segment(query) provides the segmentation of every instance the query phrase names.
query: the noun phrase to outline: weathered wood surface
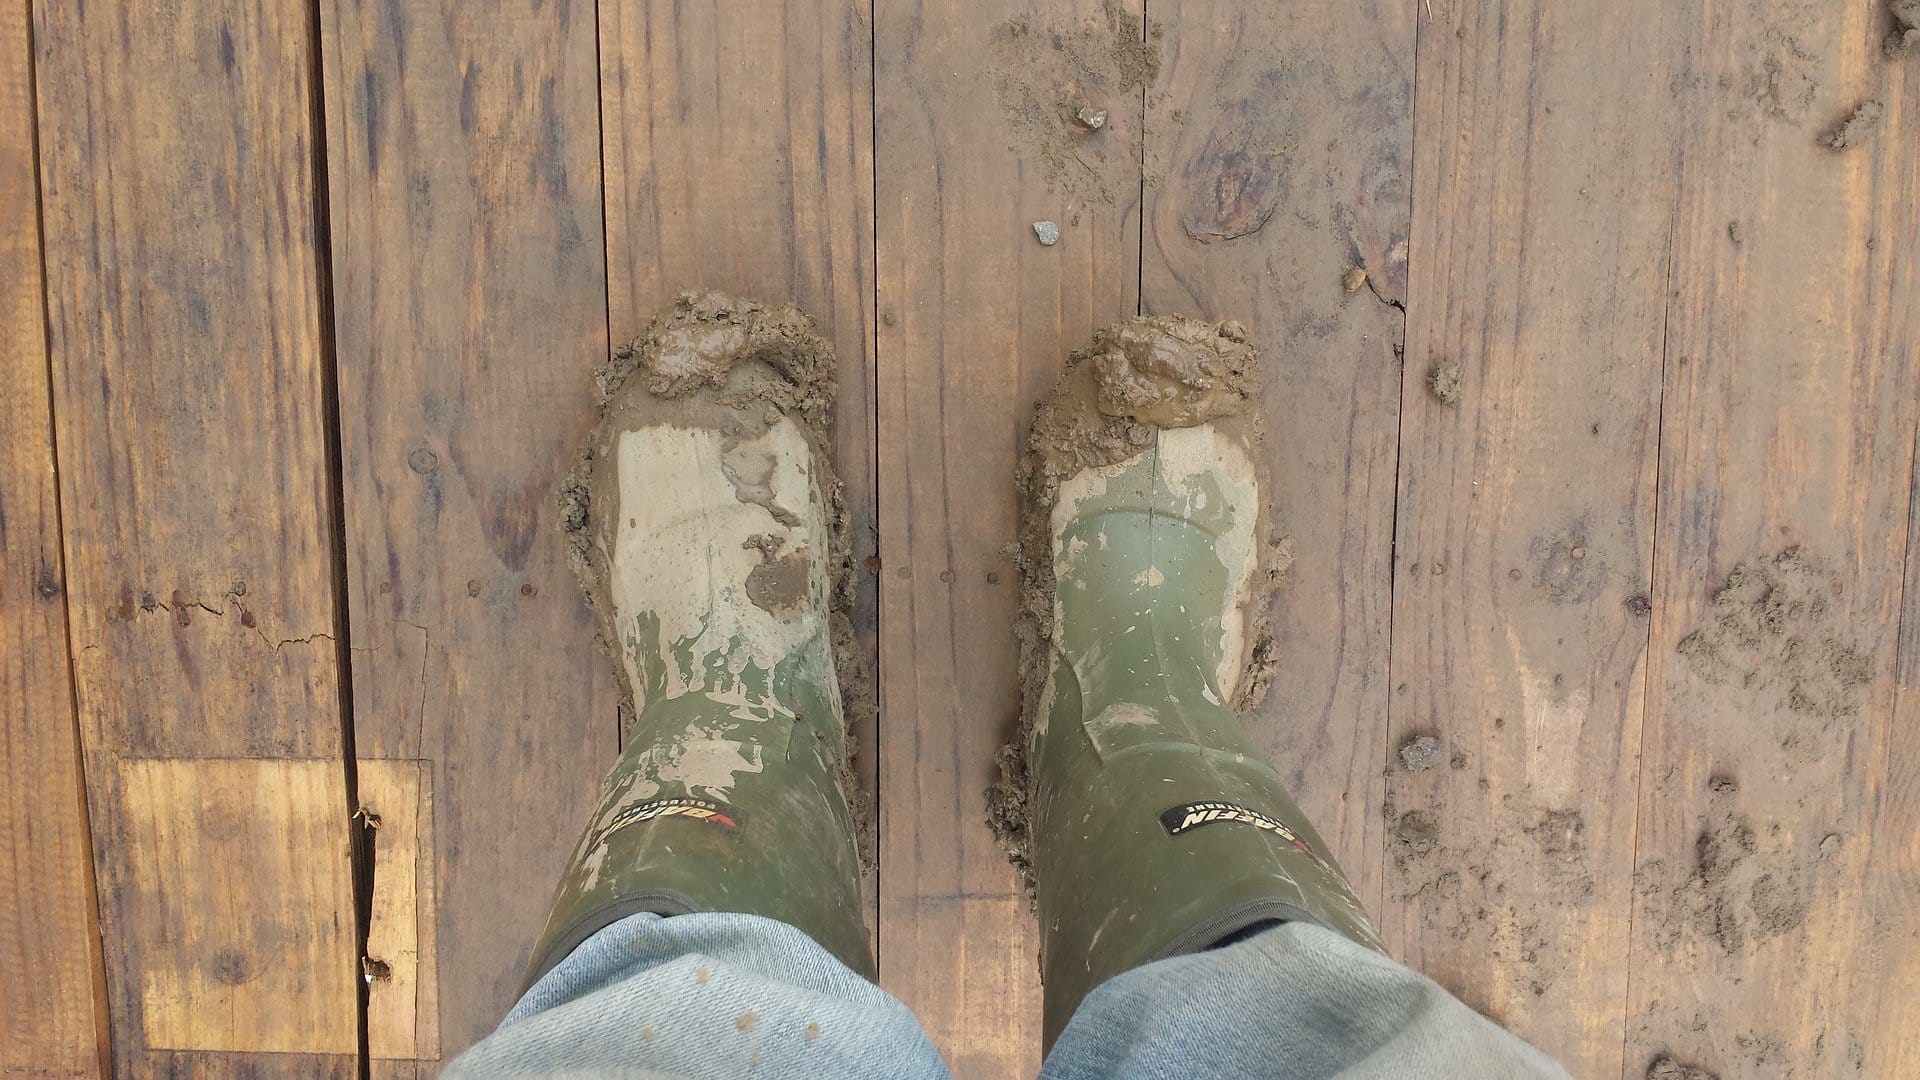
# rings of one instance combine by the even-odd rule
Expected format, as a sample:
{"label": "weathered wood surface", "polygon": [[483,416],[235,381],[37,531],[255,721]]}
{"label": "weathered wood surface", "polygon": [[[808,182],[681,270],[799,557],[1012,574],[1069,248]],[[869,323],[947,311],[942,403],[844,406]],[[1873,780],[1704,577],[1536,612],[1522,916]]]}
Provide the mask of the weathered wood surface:
{"label": "weathered wood surface", "polygon": [[[1875,788],[1873,812],[1862,822],[1862,842],[1869,847],[1864,859],[1873,872],[1872,889],[1864,903],[1862,926],[1912,927],[1920,918],[1920,857],[1914,850],[1913,837],[1920,834],[1920,745],[1897,736],[1887,740],[1883,777]],[[1920,731],[1920,499],[1909,509],[1898,657],[1895,670],[1896,704],[1889,723],[1893,733]],[[1911,1003],[1920,997],[1920,964],[1911,960],[1911,934],[1904,944],[1895,936],[1893,954],[1907,961],[1876,971],[1857,1004],[1850,1004],[1851,1021],[1872,1032],[1910,1032]],[[1920,1074],[1920,1040],[1909,1038],[1902,1043],[1877,1046],[1871,1050],[1874,1066],[1889,1075]],[[1861,962],[1874,962],[1878,955],[1868,951]],[[1915,335],[1905,335],[1908,348],[1914,347]]]}
{"label": "weathered wood surface", "polygon": [[[1037,1066],[1039,1005],[1035,924],[1020,885],[987,831],[984,793],[1017,710],[1013,623],[1018,575],[999,552],[1016,534],[1014,472],[1033,402],[1052,384],[1068,352],[1087,343],[1094,329],[1137,310],[1140,89],[1125,87],[1097,58],[1125,27],[1118,8],[1088,3],[884,3],[876,11],[875,56],[879,332],[877,362],[881,527],[881,983],[913,1008],[958,1075],[1026,1076]],[[1043,108],[1078,99],[1109,112],[1105,128],[1077,143],[1050,142],[1061,127],[1057,112],[1036,124],[1020,110],[1032,88]],[[1054,248],[1040,245],[1029,223],[1056,220],[1063,236]],[[1067,52],[1050,47],[1056,35],[1077,45]]]}
{"label": "weathered wood surface", "polygon": [[[40,148],[0,159],[0,553],[0,685],[14,846],[0,860],[17,916],[0,935],[5,1074],[238,1074],[354,1075],[362,1037],[377,1076],[430,1075],[508,1007],[557,870],[617,741],[613,685],[559,551],[551,494],[590,424],[590,368],[683,289],[710,287],[802,305],[841,356],[838,460],[865,578],[855,622],[880,664],[883,715],[851,717],[878,812],[877,940],[883,984],[913,1006],[960,1075],[1031,1074],[1038,1057],[1034,917],[983,822],[993,755],[1014,719],[1014,467],[1033,402],[1096,327],[1139,310],[1241,319],[1266,357],[1277,512],[1295,559],[1275,610],[1283,664],[1256,726],[1403,957],[1584,1074],[1640,1076],[1660,1054],[1732,1075],[1908,1075],[1920,1067],[1909,1004],[1920,991],[1920,756],[1903,733],[1920,721],[1920,512],[1913,475],[1920,410],[1919,56],[1884,57],[1880,4],[1643,11],[1581,3],[1243,5],[1089,0],[702,2],[527,0],[475,9],[328,0],[313,13],[194,0],[176,6],[33,4],[34,32],[0,18],[0,145]],[[350,744],[360,804],[381,817],[357,884],[346,860]],[[1815,139],[1868,98],[1886,108],[1875,138],[1839,153]],[[87,765],[101,911],[93,934],[74,720]],[[1443,742],[1443,765],[1413,773],[1397,751],[1418,734]],[[385,965],[358,1011],[356,941]],[[1428,375],[1457,363],[1458,400],[1438,401]],[[351,660],[353,743],[343,739],[342,661]],[[328,417],[338,415],[341,477],[328,475]],[[1108,112],[1097,133],[1069,120],[1080,104]],[[368,926],[352,926],[354,884],[372,898]]]}
{"label": "weathered wood surface", "polygon": [[[305,1075],[354,1075],[358,1038],[341,1038],[340,1017],[356,1026],[353,949],[288,948],[277,931],[299,923],[298,897],[343,895],[352,885],[346,853],[328,840],[347,814],[329,495],[320,248],[313,174],[315,87],[308,17],[300,10],[207,0],[189,4],[33,5],[48,320],[75,683],[85,749],[116,1072],[139,1076],[170,1070],[218,1074],[299,1067]],[[146,859],[166,856],[152,830],[138,830],[122,774],[149,759],[260,758],[266,765],[324,769],[297,808],[266,822],[287,874],[232,883],[275,917],[249,920],[176,910],[166,882],[137,874]],[[262,981],[257,1007],[274,1026],[242,1031],[213,1016],[204,1025],[152,1026],[168,972],[219,983]],[[267,1057],[298,1030],[323,1033],[318,1055]],[[187,800],[216,797],[190,783],[173,794]]]}
{"label": "weathered wood surface", "polygon": [[[1910,1019],[1920,948],[1916,887],[1912,654],[1899,648],[1903,613],[1910,618],[1916,410],[1920,408],[1920,110],[1920,56],[1884,57],[1885,22],[1877,5],[1830,6],[1771,0],[1735,10],[1712,8],[1696,23],[1674,110],[1715,121],[1685,142],[1672,257],[1643,758],[1641,766],[1627,1058],[1630,1073],[1661,1052],[1731,1075],[1912,1075],[1920,1060],[1920,1031]],[[1885,102],[1884,125],[1866,144],[1838,153],[1816,140],[1863,101]]]}
{"label": "weathered wood surface", "polygon": [[[359,758],[422,760],[432,820],[404,824],[437,842],[426,887],[436,904],[420,972],[438,968],[437,987],[376,979],[368,993],[377,1000],[419,991],[413,1003],[378,1002],[379,1015],[415,1015],[413,1058],[374,1062],[383,1075],[409,1075],[417,1062],[450,1057],[493,1028],[515,997],[556,880],[618,743],[611,670],[592,646],[592,624],[569,572],[556,523],[555,494],[591,423],[591,371],[607,354],[594,5],[571,0],[445,6],[339,1],[320,5],[334,315],[338,357],[356,747]],[[372,887],[381,900],[383,872],[376,849]],[[399,808],[374,805],[389,829]],[[400,915],[376,910],[375,926]]]}
{"label": "weathered wood surface", "polygon": [[[1390,671],[1394,686],[1386,822],[1388,941],[1412,964],[1558,1058],[1577,1076],[1619,1073],[1625,996],[1641,725],[1665,306],[1679,130],[1670,85],[1679,75],[1686,18],[1612,6],[1521,3],[1435,6],[1421,28],[1406,359]],[[1414,773],[1396,751],[1421,735],[1440,740],[1442,763]],[[1596,75],[1629,67],[1636,78],[1596,84]],[[1435,372],[1455,373],[1455,400]]]}
{"label": "weathered wood surface", "polygon": [[92,1077],[106,1072],[100,1044],[105,1012],[86,808],[68,654],[65,582],[55,471],[35,162],[28,5],[22,0],[0,5],[0,275],[0,836],[0,977],[0,1076]]}
{"label": "weathered wood surface", "polygon": [[[1277,529],[1293,562],[1272,614],[1280,659],[1266,703],[1250,723],[1367,904],[1377,909],[1381,896],[1383,762],[1387,756],[1389,605],[1408,246],[1414,28],[1410,9],[1388,4],[1230,5],[1192,1],[1150,5],[1166,70],[1148,95],[1143,305],[1149,314],[1186,314],[1246,323],[1267,367],[1267,444]],[[1346,272],[1357,267],[1368,276],[1348,292]]]}
{"label": "weathered wood surface", "polygon": [[[714,0],[679,4],[618,0],[599,6],[610,327],[615,344],[630,340],[683,290],[715,289],[772,303],[793,302],[813,318],[838,357],[839,406],[835,418],[836,468],[843,484],[855,560],[863,565],[852,620],[872,662],[877,613],[875,576],[864,568],[876,545],[874,505],[872,35],[868,3],[845,0]],[[872,804],[877,764],[875,716],[848,715],[863,799]]]}

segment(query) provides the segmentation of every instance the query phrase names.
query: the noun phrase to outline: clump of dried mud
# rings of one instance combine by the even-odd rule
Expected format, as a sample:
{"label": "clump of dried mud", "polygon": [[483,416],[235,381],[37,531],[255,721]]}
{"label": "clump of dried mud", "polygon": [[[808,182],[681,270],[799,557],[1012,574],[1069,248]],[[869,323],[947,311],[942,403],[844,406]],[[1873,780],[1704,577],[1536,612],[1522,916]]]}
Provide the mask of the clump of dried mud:
{"label": "clump of dried mud", "polygon": [[1443,404],[1454,405],[1460,401],[1463,378],[1462,369],[1458,363],[1449,361],[1435,365],[1430,371],[1427,378],[1427,385],[1433,396]]}
{"label": "clump of dried mud", "polygon": [[[831,421],[836,391],[834,354],[807,316],[791,304],[773,306],[712,291],[681,293],[672,308],[653,319],[633,341],[616,349],[594,372],[599,421],[558,495],[559,523],[567,541],[570,565],[599,621],[597,644],[616,660],[625,715],[634,716],[634,696],[615,646],[606,549],[608,523],[594,517],[596,498],[609,500],[611,476],[595,476],[595,463],[610,450],[614,433],[652,424],[710,427],[733,439],[754,439],[785,415],[794,419],[811,445],[829,519],[830,548],[829,629],[845,716],[871,717],[877,711],[873,675],[850,622],[857,579],[842,485],[831,467]],[[780,553],[778,539],[770,535],[749,541],[763,559],[745,584],[750,600],[768,610],[790,607],[805,595],[806,555]],[[870,810],[852,772],[852,740],[848,740],[849,759],[842,762],[842,785],[855,815],[863,864],[872,869]]]}
{"label": "clump of dried mud", "polygon": [[1719,1075],[1711,1070],[1695,1064],[1682,1062],[1667,1054],[1657,1055],[1649,1064],[1645,1074],[1647,1080],[1720,1080]]}
{"label": "clump of dried mud", "polygon": [[1444,759],[1444,748],[1438,739],[1429,734],[1419,734],[1408,740],[1399,750],[1399,755],[1405,768],[1411,772],[1421,772],[1441,764]]}
{"label": "clump of dried mud", "polygon": [[[1051,191],[1084,202],[1112,202],[1126,189],[1128,153],[1103,153],[1107,115],[1121,96],[1153,84],[1159,73],[1158,34],[1114,0],[1105,0],[1099,18],[1065,25],[1040,25],[1028,14],[1017,15],[996,27],[990,39],[994,88],[1007,123],[1011,152],[1035,160]],[[1103,114],[1099,125],[1082,121],[1081,112]]]}
{"label": "clump of dried mud", "polygon": [[1876,135],[1884,119],[1884,108],[1878,100],[1868,100],[1859,105],[1847,119],[1821,137],[1819,141],[1822,145],[1834,150],[1847,150],[1863,145]]}
{"label": "clump of dried mud", "polygon": [[1798,931],[1807,920],[1818,861],[1836,852],[1843,842],[1831,832],[1815,843],[1791,836],[1777,823],[1757,824],[1738,801],[1739,781],[1729,773],[1714,773],[1707,781],[1707,808],[1695,837],[1690,865],[1671,869],[1663,859],[1654,859],[1636,871],[1639,892],[1655,916],[1644,931],[1656,949],[1672,952],[1688,939],[1710,942],[1725,954],[1740,954],[1755,942]]}
{"label": "clump of dried mud", "polygon": [[[1241,440],[1256,463],[1262,462],[1258,358],[1237,322],[1211,323],[1161,315],[1129,319],[1099,332],[1090,346],[1072,354],[1058,383],[1037,409],[1017,478],[1023,505],[1018,564],[1023,582],[1016,629],[1021,651],[1022,716],[1016,733],[999,754],[1001,778],[987,793],[989,825],[1023,878],[1030,874],[1028,829],[1031,783],[1027,761],[1028,745],[1052,659],[1054,569],[1051,518],[1062,482],[1081,472],[1126,461],[1152,447],[1157,430],[1212,423],[1227,436]],[[1264,697],[1276,651],[1268,625],[1268,601],[1292,554],[1284,538],[1274,542],[1264,508],[1254,532],[1268,589],[1257,590],[1245,615],[1250,658],[1232,705],[1243,714]]]}
{"label": "clump of dried mud", "polygon": [[1795,716],[1822,722],[1848,717],[1859,709],[1861,688],[1871,682],[1869,659],[1834,629],[1832,585],[1797,545],[1768,558],[1737,565],[1711,599],[1705,624],[1682,637],[1677,648],[1692,673],[1711,684],[1737,687],[1751,695],[1754,705],[1778,707]]}
{"label": "clump of dried mud", "polygon": [[1749,935],[1770,936],[1790,931],[1803,923],[1807,907],[1797,871],[1758,860],[1759,842],[1749,816],[1716,799],[1707,823],[1697,835],[1695,840],[1692,909],[1710,938],[1728,952],[1740,950]]}
{"label": "clump of dried mud", "polygon": [[1920,0],[1891,0],[1889,8],[1896,25],[1884,43],[1884,52],[1891,60],[1920,45]]}

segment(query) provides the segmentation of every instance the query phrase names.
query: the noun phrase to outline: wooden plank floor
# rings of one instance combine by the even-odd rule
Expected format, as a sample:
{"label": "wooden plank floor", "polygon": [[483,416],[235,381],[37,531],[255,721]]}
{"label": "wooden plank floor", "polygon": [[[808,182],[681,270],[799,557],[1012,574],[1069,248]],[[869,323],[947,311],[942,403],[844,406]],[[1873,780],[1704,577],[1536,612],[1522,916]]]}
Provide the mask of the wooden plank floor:
{"label": "wooden plank floor", "polygon": [[[611,676],[564,566],[552,498],[587,427],[591,367],[685,287],[798,301],[840,353],[839,461],[864,566],[854,623],[879,668],[880,715],[851,717],[879,865],[868,892],[882,984],[911,1005],[961,1076],[1017,1076],[1039,1064],[1034,916],[984,824],[993,753],[1014,721],[1014,467],[1031,404],[1095,327],[1137,311],[1241,320],[1267,358],[1276,512],[1293,564],[1274,610],[1283,663],[1254,726],[1404,959],[1586,1076],[1640,1077],[1665,1058],[1725,1077],[1920,1075],[1920,749],[1920,49],[1890,51],[1883,0],[1703,0],[1645,10],[1593,0],[1228,3],[1223,0],[517,0],[490,4],[0,1],[0,829],[0,1076],[429,1076],[504,1013],[581,814],[619,740]],[[1846,150],[1819,138],[1869,101],[1879,125]],[[1397,751],[1423,735],[1442,743],[1444,765],[1414,772]]]}

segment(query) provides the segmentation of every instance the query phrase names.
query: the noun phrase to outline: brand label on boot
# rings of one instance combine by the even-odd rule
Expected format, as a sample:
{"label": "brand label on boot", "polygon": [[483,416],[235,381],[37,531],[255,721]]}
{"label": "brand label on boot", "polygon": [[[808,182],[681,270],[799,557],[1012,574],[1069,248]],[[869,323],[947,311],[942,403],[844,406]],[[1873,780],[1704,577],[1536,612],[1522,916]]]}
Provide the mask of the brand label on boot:
{"label": "brand label on boot", "polygon": [[732,829],[738,829],[738,813],[731,806],[714,801],[688,797],[671,797],[651,800],[629,806],[619,811],[609,823],[594,836],[587,846],[588,851],[604,842],[614,833],[636,823],[671,817],[684,818]]}
{"label": "brand label on boot", "polygon": [[1301,838],[1283,823],[1267,814],[1236,804],[1224,802],[1194,802],[1173,807],[1160,814],[1160,820],[1168,835],[1177,836],[1196,828],[1221,822],[1241,822],[1274,833],[1294,845],[1317,861],[1319,857]]}

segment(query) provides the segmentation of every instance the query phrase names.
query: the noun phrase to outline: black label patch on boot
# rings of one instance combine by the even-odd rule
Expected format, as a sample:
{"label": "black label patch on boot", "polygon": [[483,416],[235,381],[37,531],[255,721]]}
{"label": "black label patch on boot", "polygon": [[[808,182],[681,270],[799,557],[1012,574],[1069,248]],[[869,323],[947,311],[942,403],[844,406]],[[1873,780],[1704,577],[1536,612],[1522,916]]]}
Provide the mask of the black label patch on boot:
{"label": "black label patch on boot", "polygon": [[1177,836],[1203,826],[1224,822],[1238,822],[1251,825],[1278,835],[1318,861],[1319,857],[1306,842],[1283,823],[1267,814],[1233,803],[1210,801],[1189,803],[1172,807],[1160,814],[1160,820],[1169,836]]}
{"label": "black label patch on boot", "polygon": [[637,823],[672,817],[715,825],[731,830],[738,830],[739,815],[733,807],[720,802],[688,797],[669,797],[650,800],[623,808],[588,842],[587,849],[591,850],[603,843],[615,832]]}

